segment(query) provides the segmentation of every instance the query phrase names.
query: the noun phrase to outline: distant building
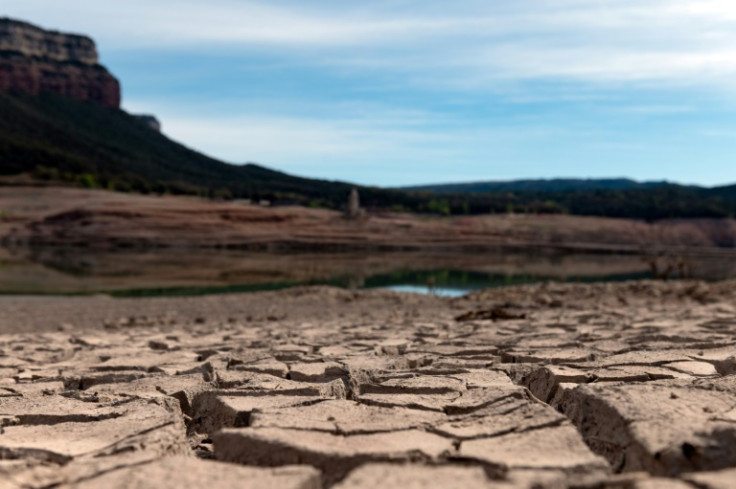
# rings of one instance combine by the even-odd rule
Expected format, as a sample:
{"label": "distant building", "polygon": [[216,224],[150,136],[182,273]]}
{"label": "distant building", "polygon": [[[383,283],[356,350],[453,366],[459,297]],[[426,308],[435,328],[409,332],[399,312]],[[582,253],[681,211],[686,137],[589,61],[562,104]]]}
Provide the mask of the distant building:
{"label": "distant building", "polygon": [[359,195],[357,189],[353,188],[351,191],[348,201],[347,214],[348,219],[356,219],[360,216],[361,212],[359,199]]}

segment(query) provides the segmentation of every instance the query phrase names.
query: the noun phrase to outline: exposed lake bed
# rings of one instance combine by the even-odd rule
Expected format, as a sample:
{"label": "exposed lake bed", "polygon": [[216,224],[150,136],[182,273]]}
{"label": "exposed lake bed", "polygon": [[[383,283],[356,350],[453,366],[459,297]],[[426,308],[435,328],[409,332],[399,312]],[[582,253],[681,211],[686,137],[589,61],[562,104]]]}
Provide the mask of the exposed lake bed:
{"label": "exposed lake bed", "polygon": [[736,255],[728,244],[734,221],[686,220],[663,224],[572,216],[506,215],[437,217],[389,213],[349,220],[335,211],[300,208],[266,208],[238,203],[41,189],[42,201],[20,192],[6,194],[9,212],[0,225],[0,456],[0,479],[14,489],[123,487],[133,481],[141,487],[217,479],[225,484],[318,489],[407,485],[546,489],[683,487],[717,489],[736,480],[732,423],[736,348],[733,332],[736,323]]}
{"label": "exposed lake bed", "polygon": [[0,466],[0,475],[10,488],[73,487],[121,487],[127,480],[147,488],[180,479],[220,480],[234,485],[241,479],[277,487],[355,487],[370,481],[422,481],[423,487],[447,487],[461,480],[465,487],[562,488],[727,487],[734,479],[732,414],[736,315],[734,282],[639,281],[591,284],[543,283],[478,291],[457,299],[382,291],[351,291],[330,287],[297,287],[281,291],[196,297],[137,298],[0,296],[0,398],[3,408],[0,448],[13,459]]}
{"label": "exposed lake bed", "polygon": [[732,219],[680,219],[650,223],[635,220],[558,215],[506,214],[443,217],[392,212],[367,213],[352,221],[337,211],[290,206],[266,207],[235,201],[214,201],[201,198],[126,194],[82,189],[43,187],[4,187],[0,197],[0,293],[31,294],[154,293],[191,294],[280,288],[299,285],[332,285],[355,289],[366,287],[421,287],[459,291],[543,280],[588,281],[658,278],[690,278],[720,280],[736,277],[736,222]]}

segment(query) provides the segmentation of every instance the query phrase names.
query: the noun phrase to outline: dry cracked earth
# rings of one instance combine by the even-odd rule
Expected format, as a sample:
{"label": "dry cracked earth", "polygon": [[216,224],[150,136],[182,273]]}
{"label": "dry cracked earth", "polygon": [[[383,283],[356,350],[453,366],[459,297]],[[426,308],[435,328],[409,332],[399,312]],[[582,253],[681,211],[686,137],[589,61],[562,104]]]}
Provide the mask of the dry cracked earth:
{"label": "dry cracked earth", "polygon": [[[719,489],[736,487],[736,283],[639,283],[592,285],[538,285],[483,291],[458,299],[314,288],[245,296],[127,301],[98,297],[61,301],[26,298],[3,299],[1,325],[15,323],[19,332],[0,335],[0,485],[1,489],[210,487],[283,488],[458,488]],[[49,317],[48,309],[58,306],[58,318]],[[55,324],[78,317],[79,325]]]}

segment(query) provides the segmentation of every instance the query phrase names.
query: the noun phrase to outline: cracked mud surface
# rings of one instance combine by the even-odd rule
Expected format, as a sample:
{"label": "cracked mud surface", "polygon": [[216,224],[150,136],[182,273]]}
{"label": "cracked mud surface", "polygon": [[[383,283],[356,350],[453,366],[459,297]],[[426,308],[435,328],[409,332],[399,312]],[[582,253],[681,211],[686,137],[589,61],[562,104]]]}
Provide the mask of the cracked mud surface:
{"label": "cracked mud surface", "polygon": [[328,288],[304,288],[271,293],[196,298],[128,300],[0,297],[0,489],[174,487],[374,488],[379,487],[715,489],[736,487],[736,283],[641,282],[616,284],[548,284],[482,291],[457,300],[377,291],[357,293]]}

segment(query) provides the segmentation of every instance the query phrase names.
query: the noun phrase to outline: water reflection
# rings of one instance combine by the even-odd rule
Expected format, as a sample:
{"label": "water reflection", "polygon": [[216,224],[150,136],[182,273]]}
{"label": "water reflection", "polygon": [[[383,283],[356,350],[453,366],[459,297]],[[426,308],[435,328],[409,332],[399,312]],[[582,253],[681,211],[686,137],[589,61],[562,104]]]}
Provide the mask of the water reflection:
{"label": "water reflection", "polygon": [[[379,288],[445,295],[459,295],[476,289],[546,280],[588,281],[650,278],[651,273],[645,260],[638,256],[583,253],[522,252],[446,253],[397,252],[393,253],[293,253],[289,254],[204,250],[166,250],[97,252],[81,249],[0,249],[0,294],[73,294],[108,293],[121,296],[184,295],[270,290],[298,285],[326,284],[352,289]],[[709,279],[736,277],[736,260],[733,254],[698,257],[693,263],[695,277]]]}
{"label": "water reflection", "polygon": [[405,292],[425,294],[430,294],[445,297],[460,297],[476,289],[453,288],[443,287],[416,286],[412,285],[396,285],[394,286],[390,286],[384,287],[385,289],[400,292]]}
{"label": "water reflection", "polygon": [[480,289],[547,281],[561,281],[584,282],[636,280],[650,278],[650,274],[645,271],[604,275],[571,275],[563,270],[549,275],[524,273],[508,274],[497,274],[463,270],[441,270],[419,271],[409,270],[386,275],[376,275],[365,281],[363,288],[380,288],[398,291],[431,294],[456,297]]}

